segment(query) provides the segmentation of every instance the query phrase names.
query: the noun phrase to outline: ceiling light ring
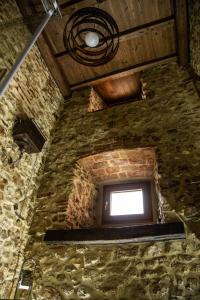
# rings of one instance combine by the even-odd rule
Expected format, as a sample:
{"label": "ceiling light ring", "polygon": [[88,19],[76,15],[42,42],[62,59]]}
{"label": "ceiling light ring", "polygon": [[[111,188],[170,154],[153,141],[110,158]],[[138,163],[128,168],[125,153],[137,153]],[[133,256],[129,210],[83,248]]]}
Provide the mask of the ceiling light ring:
{"label": "ceiling light ring", "polygon": [[[72,47],[73,49],[77,51],[81,51],[83,54],[88,55],[95,56],[99,55],[104,54],[101,58],[104,58],[109,53],[113,51],[113,47],[114,47],[112,43],[108,40],[106,40],[101,44],[101,48],[105,43],[107,45],[105,46],[104,46],[102,50],[97,51],[94,53],[89,52],[88,50],[84,49],[84,45],[79,45],[75,40],[74,38],[74,43]],[[84,58],[82,55],[81,58]]]}
{"label": "ceiling light ring", "polygon": [[[101,59],[107,56],[109,52],[110,53],[112,51],[112,47],[111,49],[112,46],[106,46],[108,47],[104,47],[102,50],[96,51],[94,52],[96,53],[92,53],[88,52],[89,51],[83,48],[81,50],[81,47],[79,47],[75,50],[82,52],[78,55],[82,57],[80,58],[84,58],[86,57],[81,55],[81,54],[88,55],[88,53],[91,57],[98,56],[96,55],[100,56],[99,59]],[[90,61],[88,58],[86,59],[89,61]],[[92,61],[94,60],[90,60]]]}
{"label": "ceiling light ring", "polygon": [[[113,45],[112,40],[104,36],[98,29],[94,28],[93,28],[89,31],[92,32],[97,33],[99,37],[99,42],[98,46],[99,48],[104,46],[109,47],[107,46]],[[87,32],[87,29],[82,29],[84,30],[80,30],[80,31],[77,35],[73,37],[74,40],[79,37],[79,33],[82,33]],[[75,41],[75,44],[78,45],[78,48],[84,49],[84,45],[80,45]],[[98,52],[96,49],[96,53],[98,54]],[[82,41],[82,38],[81,39]]]}
{"label": "ceiling light ring", "polygon": [[[78,32],[77,36],[73,37],[73,42],[74,40],[73,47],[76,51],[80,51],[79,50],[85,54],[88,55],[92,55],[93,57],[93,54],[95,55],[96,52],[97,56],[98,55],[99,55],[104,52],[104,49],[105,47],[99,50],[100,51],[95,51],[95,52],[95,53],[93,53],[90,52],[86,49],[84,49],[84,44],[80,45],[76,42],[76,38],[77,38],[79,33]],[[100,46],[103,47],[105,42],[103,42],[103,39],[100,39],[99,48]],[[98,31],[94,30],[93,31],[93,32],[97,32],[98,34]],[[101,36],[100,34],[102,33],[99,33],[100,37]]]}
{"label": "ceiling light ring", "polygon": [[[82,33],[87,32],[87,30],[89,29],[85,28],[81,30],[74,36],[74,34],[72,35],[73,45],[72,47],[78,51],[79,50],[80,50],[85,53],[84,54],[88,55],[89,54],[93,56],[94,56],[96,52],[96,54],[99,55],[103,53],[104,49],[106,46],[107,48],[107,52],[113,45],[112,41],[108,38],[109,39],[105,38],[104,40],[104,37],[102,33],[97,29],[95,28],[91,28],[91,30],[89,31],[96,32],[100,37],[99,41],[100,39],[99,47],[100,47],[104,46],[103,50],[95,51],[95,53],[92,53],[89,51],[84,49],[84,44],[80,45],[78,43],[76,40],[77,38],[81,39],[83,38],[80,38]],[[111,51],[113,50],[112,48]],[[104,45],[105,44],[106,44],[105,46]]]}
{"label": "ceiling light ring", "polygon": [[[82,60],[83,59],[87,60],[89,66],[91,62],[96,62],[96,59],[92,59],[94,58],[91,56],[89,57],[91,58],[83,56],[81,52],[79,56]],[[101,57],[98,59],[101,59],[103,61],[107,59],[107,57],[111,55],[110,53],[106,53],[105,55],[105,51],[104,53],[102,53]],[[95,63],[95,66],[99,66],[100,65],[99,63]]]}
{"label": "ceiling light ring", "polygon": [[[89,67],[91,63],[95,64],[95,66],[99,66],[102,64],[98,64],[100,63],[95,59],[93,59],[90,55],[90,59],[89,57],[85,58],[87,57],[81,55],[82,53],[79,55],[79,58],[76,57],[77,61],[80,57],[80,64],[82,60],[83,59],[87,60],[88,65]],[[101,61],[104,60],[108,59],[107,58],[107,55],[106,58],[103,54],[101,57]],[[73,56],[73,53],[72,54]]]}
{"label": "ceiling light ring", "polygon": [[[102,64],[102,62],[104,63],[108,62],[107,61],[108,56],[109,58],[111,57],[112,59],[112,55],[110,53],[108,54],[103,53],[100,58],[101,59],[101,63],[97,62],[97,60],[96,59],[92,59],[87,58],[84,56],[80,54],[79,55],[80,59],[77,59],[77,58],[76,56],[76,60],[78,60],[78,62],[80,61],[81,64],[82,62],[81,60],[85,59],[84,60],[86,61],[85,66],[87,62],[88,67],[89,66],[91,65],[91,62],[93,66],[98,66]],[[74,56],[74,53],[71,53],[71,56]],[[91,54],[90,57],[91,58]]]}
{"label": "ceiling light ring", "polygon": [[[89,8],[84,8],[77,11],[70,17],[64,29],[63,38],[64,45],[71,57],[81,64],[89,66],[98,66],[106,63],[110,61],[116,54],[118,50],[119,46],[119,32],[118,27],[114,19],[106,12],[98,8],[92,7],[87,7]],[[98,36],[98,42],[96,45],[94,41],[92,46],[85,44],[84,35],[87,32],[95,32]]]}
{"label": "ceiling light ring", "polygon": [[[100,15],[99,18],[101,21],[100,23],[97,19],[95,22],[87,22],[88,18],[88,16],[84,16],[84,18],[77,23],[74,21],[72,25],[72,26],[69,31],[71,31],[71,30],[76,28],[77,26],[81,25],[84,20],[85,24],[88,23],[94,24],[95,23],[104,27],[104,29],[106,29],[111,35],[115,29],[116,29],[114,24],[112,22],[110,23],[109,24],[112,30],[112,31],[111,31],[108,25],[105,21]],[[94,20],[94,16],[91,17],[93,18],[89,19],[90,20]],[[78,19],[78,15],[76,19],[77,21]],[[70,22],[70,18],[68,22]],[[89,16],[90,18],[90,15]]]}
{"label": "ceiling light ring", "polygon": [[[93,23],[92,23],[87,19],[85,22],[85,24],[92,24],[94,26],[95,24],[101,26],[111,35],[112,35],[112,32],[104,21],[103,19],[102,22],[101,22],[97,20]],[[109,36],[108,38],[103,35],[100,31],[101,30],[99,30],[94,27],[88,27],[90,28],[85,28],[85,32],[86,30],[89,31],[94,31],[94,29],[98,30],[98,33],[101,34],[102,37],[105,38],[109,39]],[[72,28],[71,26],[71,31],[69,31],[73,33],[73,30],[77,29],[79,26],[79,25],[83,24],[80,22],[77,24],[73,24]],[[84,44],[84,41],[81,37],[81,39]]]}

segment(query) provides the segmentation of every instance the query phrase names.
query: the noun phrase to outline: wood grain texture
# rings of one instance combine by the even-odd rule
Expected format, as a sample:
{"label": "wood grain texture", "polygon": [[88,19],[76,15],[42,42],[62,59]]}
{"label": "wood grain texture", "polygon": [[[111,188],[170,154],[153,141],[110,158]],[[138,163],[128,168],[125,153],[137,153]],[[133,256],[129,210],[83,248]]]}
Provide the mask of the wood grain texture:
{"label": "wood grain texture", "polygon": [[179,64],[183,66],[185,66],[189,64],[189,33],[188,15],[187,0],[174,0],[175,14],[175,22],[177,46],[178,60]]}
{"label": "wood grain texture", "polygon": [[119,78],[123,78],[125,76],[139,72],[149,68],[153,67],[158,64],[166,64],[171,62],[175,62],[177,61],[177,57],[175,53],[174,54],[156,59],[150,60],[139,64],[133,65],[127,68],[122,69],[109,73],[102,75],[98,75],[95,77],[91,79],[84,81],[78,83],[70,86],[71,90],[75,90],[88,86],[94,85],[107,80]]}

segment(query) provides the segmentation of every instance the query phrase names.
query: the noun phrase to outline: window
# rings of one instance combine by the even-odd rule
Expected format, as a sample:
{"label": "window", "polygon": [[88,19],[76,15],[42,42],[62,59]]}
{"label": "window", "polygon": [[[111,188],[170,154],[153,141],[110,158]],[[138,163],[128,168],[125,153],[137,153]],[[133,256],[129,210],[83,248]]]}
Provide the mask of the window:
{"label": "window", "polygon": [[153,221],[152,211],[151,190],[151,183],[147,181],[141,182],[132,182],[119,184],[105,185],[103,188],[103,204],[102,219],[103,223],[111,223],[115,224],[124,223],[147,223]]}

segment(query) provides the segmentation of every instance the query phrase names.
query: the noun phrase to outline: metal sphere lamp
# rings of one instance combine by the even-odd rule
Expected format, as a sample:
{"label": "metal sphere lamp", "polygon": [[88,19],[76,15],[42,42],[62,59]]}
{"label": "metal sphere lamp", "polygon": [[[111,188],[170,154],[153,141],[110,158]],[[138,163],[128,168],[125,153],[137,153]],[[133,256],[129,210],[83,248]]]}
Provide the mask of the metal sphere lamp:
{"label": "metal sphere lamp", "polygon": [[101,9],[93,7],[87,7],[79,10],[74,13],[69,19],[64,29],[63,37],[63,41],[66,49],[70,56],[76,61],[81,64],[88,66],[99,66],[104,64],[112,60],[116,54],[118,50],[119,46],[119,32],[118,27],[114,19],[108,13]]}

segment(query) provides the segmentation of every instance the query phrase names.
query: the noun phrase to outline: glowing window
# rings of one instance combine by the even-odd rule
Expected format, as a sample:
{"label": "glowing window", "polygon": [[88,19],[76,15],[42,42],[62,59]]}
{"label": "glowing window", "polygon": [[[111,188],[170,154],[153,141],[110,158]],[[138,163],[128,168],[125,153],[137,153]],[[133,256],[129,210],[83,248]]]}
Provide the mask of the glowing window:
{"label": "glowing window", "polygon": [[103,214],[103,223],[116,223],[131,222],[135,223],[148,222],[152,221],[152,212],[151,193],[150,182],[130,182],[132,183],[127,183],[111,185],[104,185]]}
{"label": "glowing window", "polygon": [[136,190],[132,190],[120,191],[111,192],[110,207],[110,214],[111,216],[120,215],[125,215],[144,214],[143,195],[143,191],[140,189]]}

